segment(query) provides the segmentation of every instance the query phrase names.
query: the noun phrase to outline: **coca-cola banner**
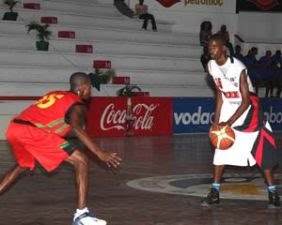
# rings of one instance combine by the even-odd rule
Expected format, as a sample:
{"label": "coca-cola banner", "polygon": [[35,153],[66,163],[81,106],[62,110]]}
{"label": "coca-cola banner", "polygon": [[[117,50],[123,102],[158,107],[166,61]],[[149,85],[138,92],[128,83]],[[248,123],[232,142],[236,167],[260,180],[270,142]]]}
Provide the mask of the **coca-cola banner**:
{"label": "coca-cola banner", "polygon": [[93,97],[90,102],[87,118],[87,131],[91,137],[120,136],[139,136],[162,135],[172,135],[173,119],[173,115],[172,98],[142,97],[133,97],[129,98],[125,97]]}

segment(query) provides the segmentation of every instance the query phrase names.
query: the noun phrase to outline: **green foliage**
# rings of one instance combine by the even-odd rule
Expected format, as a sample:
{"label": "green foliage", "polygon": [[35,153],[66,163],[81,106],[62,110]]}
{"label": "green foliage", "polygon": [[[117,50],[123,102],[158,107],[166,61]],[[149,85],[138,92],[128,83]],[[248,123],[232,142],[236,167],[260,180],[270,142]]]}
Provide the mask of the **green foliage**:
{"label": "green foliage", "polygon": [[115,70],[111,69],[108,69],[104,71],[105,70],[97,69],[96,67],[95,72],[96,76],[97,75],[99,80],[101,84],[106,84],[110,81],[113,76],[115,76]]}
{"label": "green foliage", "polygon": [[100,90],[100,86],[101,84],[105,84],[109,83],[112,77],[116,75],[115,70],[111,69],[104,70],[98,69],[96,68],[94,73],[91,73],[89,74],[91,81],[92,86],[96,88],[99,92]]}
{"label": "green foliage", "polygon": [[48,41],[52,33],[49,29],[48,31],[49,25],[50,24],[42,24],[32,21],[34,22],[32,22],[27,25],[26,24],[28,34],[31,30],[36,30],[37,32],[37,37],[39,40],[40,41]]}
{"label": "green foliage", "polygon": [[6,4],[9,8],[10,12],[13,12],[13,9],[18,2],[19,1],[11,0],[4,0],[4,4]]}
{"label": "green foliage", "polygon": [[117,96],[123,97],[121,96],[130,97],[133,95],[134,91],[134,90],[141,91],[142,91],[142,89],[136,85],[129,84],[127,85],[126,86],[122,88],[117,91]]}

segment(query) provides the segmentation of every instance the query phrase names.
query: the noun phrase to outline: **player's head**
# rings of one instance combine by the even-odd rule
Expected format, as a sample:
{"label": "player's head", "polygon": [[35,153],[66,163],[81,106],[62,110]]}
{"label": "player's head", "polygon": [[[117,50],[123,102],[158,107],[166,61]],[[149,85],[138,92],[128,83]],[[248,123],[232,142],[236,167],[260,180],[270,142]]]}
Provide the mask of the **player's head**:
{"label": "player's head", "polygon": [[219,60],[224,57],[225,59],[226,57],[226,44],[225,39],[221,36],[223,35],[217,34],[215,34],[210,37],[208,44],[209,53],[212,59]]}
{"label": "player's head", "polygon": [[88,75],[82,72],[74,72],[70,77],[70,81],[69,79],[70,84],[70,88],[71,92],[72,92],[79,96],[79,98],[83,100],[87,100],[90,98],[91,94],[91,81]]}

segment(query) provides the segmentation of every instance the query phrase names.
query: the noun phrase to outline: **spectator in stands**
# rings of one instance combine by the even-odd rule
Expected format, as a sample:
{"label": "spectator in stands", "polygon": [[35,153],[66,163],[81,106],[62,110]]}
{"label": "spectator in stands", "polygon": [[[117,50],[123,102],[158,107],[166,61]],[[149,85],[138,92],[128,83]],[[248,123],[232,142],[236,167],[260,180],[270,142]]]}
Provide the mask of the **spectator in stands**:
{"label": "spectator in stands", "polygon": [[255,88],[255,93],[258,94],[258,91],[260,83],[259,66],[258,61],[256,57],[257,53],[258,53],[258,49],[256,47],[252,47],[248,52],[248,53],[245,57],[244,55],[243,61],[248,70],[249,75],[252,82]]}
{"label": "spectator in stands", "polygon": [[144,5],[144,0],[139,0],[139,3],[135,5],[135,14],[140,18],[138,19],[142,19],[143,21],[142,29],[145,30],[147,30],[147,28],[149,20],[150,20],[152,25],[152,29],[153,31],[157,31],[157,28],[155,18],[153,14],[148,13],[148,7],[145,3]]}
{"label": "spectator in stands", "polygon": [[228,48],[230,56],[234,56],[234,51],[232,43],[230,42],[230,38],[229,33],[227,29],[226,25],[222,24],[224,25],[221,25],[220,30],[219,29],[218,34],[222,36],[224,39],[226,43],[226,47]]}
{"label": "spectator in stands", "polygon": [[203,52],[200,59],[204,70],[207,71],[206,68],[206,66],[209,60],[211,59],[209,54],[208,47],[206,46],[203,47]]}
{"label": "spectator in stands", "polygon": [[211,58],[209,54],[209,51],[207,46],[204,46],[203,48],[203,52],[200,59],[204,70],[206,73],[205,79],[208,86],[209,87],[210,87],[213,92],[216,93],[216,90],[212,77],[208,74],[207,67],[206,67],[208,63]]}
{"label": "spectator in stands", "polygon": [[262,86],[266,88],[265,93],[265,97],[273,97],[274,78],[274,71],[272,67],[272,52],[269,50],[267,50],[264,56],[261,57],[258,62],[259,66],[260,82],[260,86]]}
{"label": "spectator in stands", "polygon": [[209,21],[203,21],[200,26],[199,38],[200,44],[200,45],[204,47],[207,46],[209,38],[211,37],[212,33],[212,23]]}
{"label": "spectator in stands", "polygon": [[274,87],[278,88],[275,94],[276,97],[280,98],[281,93],[282,89],[282,62],[281,51],[279,50],[277,50],[275,54],[272,57],[272,67],[274,71]]}
{"label": "spectator in stands", "polygon": [[241,46],[240,45],[236,45],[235,47],[235,51],[234,56],[235,57],[241,61],[242,62],[244,62],[244,57],[242,53],[241,52]]}
{"label": "spectator in stands", "polygon": [[120,13],[122,13],[122,14],[131,18],[133,18],[135,15],[134,11],[131,9],[130,8],[125,2],[124,0],[114,0],[114,4]]}

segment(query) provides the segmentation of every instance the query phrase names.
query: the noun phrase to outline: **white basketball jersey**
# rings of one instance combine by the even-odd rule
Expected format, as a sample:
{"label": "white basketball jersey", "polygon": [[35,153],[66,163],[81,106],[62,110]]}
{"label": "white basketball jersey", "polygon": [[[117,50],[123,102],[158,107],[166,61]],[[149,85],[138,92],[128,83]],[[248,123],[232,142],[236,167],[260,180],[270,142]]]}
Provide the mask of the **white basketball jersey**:
{"label": "white basketball jersey", "polygon": [[240,75],[244,69],[247,76],[247,79],[249,91],[250,92],[254,92],[254,89],[249,77],[247,74],[247,70],[244,64],[240,61],[235,58],[233,58],[233,62],[232,63],[230,58],[228,58],[225,64],[221,66],[217,65],[218,64],[214,60],[210,60],[208,64],[208,69],[210,74],[213,78],[216,85],[222,92],[223,100],[226,100],[230,102],[235,102],[239,103],[242,101],[242,97],[240,93]]}

